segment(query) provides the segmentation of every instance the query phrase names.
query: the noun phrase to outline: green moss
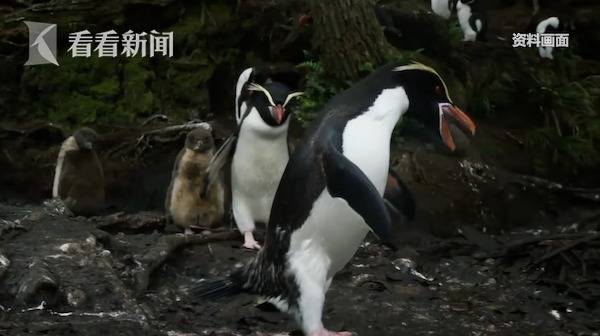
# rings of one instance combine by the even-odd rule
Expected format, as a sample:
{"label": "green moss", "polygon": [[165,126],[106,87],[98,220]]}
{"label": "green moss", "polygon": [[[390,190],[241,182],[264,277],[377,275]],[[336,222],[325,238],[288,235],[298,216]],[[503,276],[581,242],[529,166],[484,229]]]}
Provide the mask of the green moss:
{"label": "green moss", "polygon": [[54,122],[77,124],[93,123],[102,118],[111,114],[111,107],[119,93],[120,87],[118,73],[118,63],[111,59],[103,59],[95,57],[87,58],[73,58],[66,54],[61,60],[61,67],[46,66],[25,68],[20,99],[23,107],[19,112],[19,116],[26,118],[32,115],[37,117],[46,118]]}
{"label": "green moss", "polygon": [[120,88],[120,83],[116,77],[111,76],[105,79],[99,83],[90,87],[90,92],[95,96],[102,98],[109,99],[113,99],[118,96]]}
{"label": "green moss", "polygon": [[75,126],[83,124],[100,123],[128,122],[133,120],[137,117],[145,116],[153,112],[155,103],[154,95],[151,91],[151,83],[154,78],[154,74],[149,68],[147,59],[135,58],[121,60],[117,59],[92,57],[88,58],[73,58],[69,55],[64,55],[61,59],[61,67],[35,67],[27,68],[24,74],[20,99],[23,107],[19,112],[19,117],[26,118],[32,116],[58,123],[68,124]]}
{"label": "green moss", "polygon": [[[303,127],[307,127],[316,117],[320,109],[337,93],[348,87],[349,83],[338,81],[327,75],[323,66],[319,61],[314,60],[309,53],[305,51],[305,54],[308,60],[298,65],[298,67],[304,70],[306,74],[306,80],[304,90],[305,94],[298,99],[298,108],[295,114]],[[365,65],[363,70],[368,70],[373,65]]]}
{"label": "green moss", "polygon": [[136,58],[131,58],[123,65],[122,78],[122,96],[115,111],[115,119],[131,121],[140,116],[147,116],[153,113],[154,107],[154,96],[151,90],[151,83],[155,76],[148,63],[148,59]]}
{"label": "green moss", "polygon": [[[524,67],[526,79],[522,81],[515,94],[516,99],[522,99],[531,106],[531,111],[541,122],[538,126],[534,127],[527,137],[527,143],[537,156],[550,158],[545,161],[557,166],[564,171],[575,174],[582,168],[587,168],[600,164],[600,79],[595,76],[584,78],[577,78],[575,70],[581,59],[566,55],[553,63],[534,67]],[[549,167],[539,167],[541,171],[549,170]]]}

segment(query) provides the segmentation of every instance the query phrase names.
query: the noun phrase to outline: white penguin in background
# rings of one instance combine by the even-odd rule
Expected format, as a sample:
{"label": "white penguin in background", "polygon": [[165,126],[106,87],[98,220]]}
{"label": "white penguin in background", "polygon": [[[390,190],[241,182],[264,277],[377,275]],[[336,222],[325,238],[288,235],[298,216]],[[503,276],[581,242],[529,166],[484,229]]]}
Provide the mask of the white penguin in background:
{"label": "white penguin in background", "polygon": [[[560,25],[560,21],[558,17],[550,17],[538,23],[535,31],[539,34],[550,33],[554,33],[558,30]],[[553,59],[553,47],[549,46],[548,47],[544,46],[540,46],[538,49],[540,57],[549,59]]]}
{"label": "white penguin in background", "polygon": [[459,0],[456,6],[459,23],[464,35],[463,41],[468,42],[475,42],[481,34],[483,35],[485,28],[485,21],[483,17],[477,13],[474,12],[473,6],[475,2],[474,0],[467,1]]}
{"label": "white penguin in background", "polygon": [[431,0],[431,7],[433,12],[439,16],[442,17],[447,20],[451,17],[453,9],[454,9],[456,0]]}
{"label": "white penguin in background", "polygon": [[236,87],[235,111],[238,127],[234,135],[227,140],[219,150],[209,168],[209,181],[224,166],[227,161],[231,160],[231,191],[233,216],[238,227],[244,238],[244,248],[259,249],[260,247],[253,234],[256,222],[268,223],[272,203],[280,180],[289,159],[288,132],[293,100],[303,92],[291,92],[288,86],[270,79],[260,70],[248,68],[240,74]]}

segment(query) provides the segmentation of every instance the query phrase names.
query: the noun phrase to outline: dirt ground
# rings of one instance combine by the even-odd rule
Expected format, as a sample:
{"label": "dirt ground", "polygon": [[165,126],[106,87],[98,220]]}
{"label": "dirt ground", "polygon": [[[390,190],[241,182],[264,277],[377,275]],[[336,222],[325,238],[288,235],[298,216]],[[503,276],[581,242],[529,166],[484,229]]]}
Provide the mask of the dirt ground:
{"label": "dirt ground", "polygon": [[[599,191],[570,188],[527,176],[528,156],[518,144],[506,140],[506,132],[481,123],[481,135],[473,139],[468,157],[452,156],[435,151],[435,145],[401,139],[393,150],[393,167],[411,189],[417,201],[416,219],[411,224],[397,224],[396,237],[401,250],[394,252],[368,238],[345,269],[337,275],[328,293],[323,322],[329,329],[353,331],[360,335],[600,335],[600,235],[600,211],[596,198]],[[217,279],[255,253],[240,248],[240,241],[229,226],[212,233],[198,233],[192,240],[180,237],[176,228],[166,227],[160,209],[164,195],[172,161],[181,143],[152,147],[137,161],[114,158],[108,154],[114,136],[106,138],[101,154],[108,182],[109,200],[107,215],[91,218],[66,216],[60,203],[46,200],[56,145],[49,148],[46,140],[31,144],[18,138],[7,146],[11,153],[34,147],[2,176],[0,192],[0,335],[80,335],[91,336],[118,335],[301,335],[292,319],[254,297],[243,295],[212,302],[197,302],[188,295],[188,289],[203,279]],[[130,132],[133,143],[139,135]]]}
{"label": "dirt ground", "polygon": [[[144,253],[157,245],[160,238],[170,231],[159,225],[126,230],[118,225],[106,225],[108,218],[68,218],[57,213],[57,209],[48,204],[44,207],[0,205],[0,216],[3,220],[0,250],[11,262],[0,286],[0,335],[288,335],[301,335],[291,318],[272,309],[254,296],[239,296],[212,302],[195,302],[186,295],[186,289],[202,279],[220,277],[234,265],[248,258],[254,253],[241,249],[237,240],[182,247],[172,254],[151,276],[148,290],[137,297],[135,274]],[[323,322],[332,329],[353,331],[363,335],[598,335],[600,319],[598,272],[588,258],[588,292],[566,288],[558,281],[553,284],[544,279],[553,277],[552,265],[546,264],[534,265],[534,261],[561,243],[553,240],[557,234],[566,239],[590,236],[595,224],[583,223],[555,228],[534,227],[496,236],[486,235],[466,225],[455,237],[441,240],[416,231],[402,232],[402,248],[395,253],[369,240],[363,244],[352,261],[335,279],[327,296]],[[26,296],[20,296],[25,280],[41,262],[52,280]]]}

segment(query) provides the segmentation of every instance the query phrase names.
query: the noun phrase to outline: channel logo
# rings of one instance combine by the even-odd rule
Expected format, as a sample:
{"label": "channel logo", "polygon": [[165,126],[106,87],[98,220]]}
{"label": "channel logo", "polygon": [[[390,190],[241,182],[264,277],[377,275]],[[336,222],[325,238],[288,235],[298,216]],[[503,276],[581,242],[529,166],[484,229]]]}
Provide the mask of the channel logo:
{"label": "channel logo", "polygon": [[25,65],[53,64],[57,66],[59,65],[57,59],[57,46],[56,42],[57,30],[57,25],[55,24],[28,21],[24,21],[28,28],[29,32],[29,57]]}

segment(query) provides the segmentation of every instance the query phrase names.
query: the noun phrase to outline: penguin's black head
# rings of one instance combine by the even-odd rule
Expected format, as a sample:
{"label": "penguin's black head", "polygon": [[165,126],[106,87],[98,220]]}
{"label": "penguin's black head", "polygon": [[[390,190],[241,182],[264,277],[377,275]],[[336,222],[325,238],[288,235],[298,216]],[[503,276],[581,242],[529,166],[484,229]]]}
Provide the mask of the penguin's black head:
{"label": "penguin's black head", "polygon": [[272,81],[266,81],[263,86],[256,83],[251,83],[247,88],[251,93],[250,99],[251,103],[258,111],[262,119],[270,126],[278,126],[282,124],[287,120],[293,109],[291,106],[295,97],[302,95],[302,92],[290,92],[290,89],[286,86],[280,83]]}
{"label": "penguin's black head", "polygon": [[452,151],[456,148],[455,144],[450,132],[448,118],[452,118],[462,130],[471,135],[474,135],[476,127],[473,121],[458,107],[454,104],[449,96],[448,90],[446,84],[437,72],[431,68],[419,63],[414,63],[407,65],[399,66],[394,69],[399,77],[409,100],[409,105],[406,115],[411,117],[421,122],[427,127],[437,131],[445,145]]}
{"label": "penguin's black head", "polygon": [[189,132],[186,138],[185,145],[187,149],[202,153],[214,148],[214,141],[211,132],[211,130],[203,127],[199,127]]}
{"label": "penguin's black head", "polygon": [[90,128],[84,127],[77,130],[73,135],[78,147],[83,150],[93,150],[95,145],[97,141],[98,136],[96,132]]}

